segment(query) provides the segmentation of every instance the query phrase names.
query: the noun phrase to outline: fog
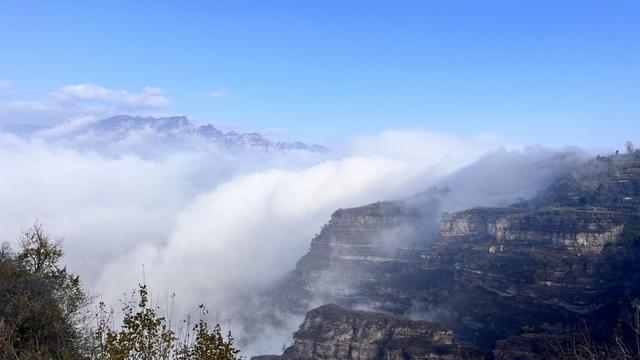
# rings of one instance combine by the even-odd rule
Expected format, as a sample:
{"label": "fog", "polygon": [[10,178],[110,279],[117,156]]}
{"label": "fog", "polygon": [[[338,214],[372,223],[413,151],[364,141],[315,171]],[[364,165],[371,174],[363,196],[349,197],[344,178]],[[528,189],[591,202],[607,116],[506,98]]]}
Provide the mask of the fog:
{"label": "fog", "polygon": [[[175,292],[177,311],[185,313],[200,303],[206,304],[213,313],[231,313],[239,299],[250,297],[291,270],[308,249],[312,237],[335,209],[361,205],[380,200],[404,198],[433,186],[449,187],[452,195],[445,209],[451,211],[479,205],[497,205],[532,195],[549,181],[557,171],[573,160],[552,150],[537,148],[506,149],[500,138],[484,135],[465,138],[419,130],[392,130],[348,140],[341,151],[321,156],[302,153],[231,154],[198,145],[167,149],[158,143],[140,153],[138,148],[119,144],[116,151],[103,151],[44,139],[26,140],[0,133],[0,238],[5,241],[15,240],[19,232],[39,219],[50,234],[64,238],[65,261],[74,272],[80,274],[87,290],[100,295],[107,303],[115,304],[117,298],[144,280],[148,283],[157,299]],[[279,351],[281,342],[272,341],[252,347],[267,352]],[[289,334],[290,329],[281,329],[281,334]]]}

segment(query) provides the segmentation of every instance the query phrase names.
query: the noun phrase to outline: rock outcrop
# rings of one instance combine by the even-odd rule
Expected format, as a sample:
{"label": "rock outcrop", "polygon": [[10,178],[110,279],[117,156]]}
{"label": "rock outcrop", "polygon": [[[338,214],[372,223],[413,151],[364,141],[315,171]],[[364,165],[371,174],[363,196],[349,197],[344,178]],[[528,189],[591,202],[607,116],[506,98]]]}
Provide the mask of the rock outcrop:
{"label": "rock outcrop", "polygon": [[471,355],[477,353],[455,343],[452,331],[440,325],[424,321],[414,321],[401,317],[377,313],[344,309],[336,305],[329,304],[310,311],[299,329],[294,335],[294,344],[285,351],[279,359],[317,360],[322,359],[396,360],[413,359],[457,359],[464,354]]}
{"label": "rock outcrop", "polygon": [[436,238],[438,231],[439,199],[445,191],[434,189],[407,200],[380,202],[357,208],[337,210],[320,232],[312,241],[310,251],[299,260],[293,273],[286,277],[270,295],[276,303],[283,304],[293,311],[306,312],[313,303],[326,303],[333,302],[346,306],[369,305],[372,292],[376,292],[375,288],[388,279],[405,272],[411,272],[419,268],[422,253],[429,242]]}
{"label": "rock outcrop", "polygon": [[639,290],[632,279],[637,277],[639,269],[628,260],[637,257],[638,209],[636,200],[640,195],[640,157],[634,154],[597,159],[586,164],[580,172],[560,179],[535,199],[504,208],[478,208],[443,216],[440,236],[423,255],[421,268],[425,273],[440,274],[452,280],[437,289],[446,295],[425,299],[424,307],[433,311],[435,319],[453,328],[462,340],[491,348],[498,339],[519,335],[524,327],[552,333],[565,326],[587,322],[591,326],[612,329],[624,308],[629,305]]}
{"label": "rock outcrop", "polygon": [[[277,290],[290,308],[303,309],[314,302],[335,302],[348,307],[365,306],[376,311],[427,319],[452,330],[458,343],[495,353],[496,358],[542,359],[550,355],[549,339],[564,339],[579,328],[586,329],[601,341],[610,341],[615,328],[620,333],[632,333],[636,308],[640,294],[640,153],[601,157],[585,162],[557,180],[534,198],[505,207],[476,208],[443,216],[437,227],[433,222],[433,215],[438,213],[437,196],[422,203],[422,212],[398,202],[380,203],[361,208],[337,211],[331,221],[313,241],[311,250],[299,263],[294,273]],[[295,344],[284,355],[302,358],[334,358],[357,359],[364,343],[375,343],[376,354],[390,354],[398,348],[390,342],[370,339],[362,342],[347,330],[352,317],[378,321],[380,314],[362,312],[350,313],[332,308],[320,308],[311,312],[295,336]],[[380,234],[405,227],[413,229],[409,234],[397,233],[391,238],[410,245],[395,247],[390,253],[379,239]],[[415,343],[428,348],[434,344],[431,332]],[[408,328],[416,327],[419,335],[421,323],[406,322]],[[350,315],[329,316],[334,312]],[[445,338],[439,333],[436,343]]]}

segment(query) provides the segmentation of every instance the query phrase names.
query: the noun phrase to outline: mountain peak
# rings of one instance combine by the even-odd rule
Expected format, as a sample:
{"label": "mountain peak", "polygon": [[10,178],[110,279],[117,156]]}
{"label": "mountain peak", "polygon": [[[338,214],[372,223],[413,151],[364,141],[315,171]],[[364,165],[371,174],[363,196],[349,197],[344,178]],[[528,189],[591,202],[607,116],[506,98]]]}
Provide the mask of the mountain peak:
{"label": "mountain peak", "polygon": [[[134,136],[142,137],[144,139],[171,139],[180,142],[187,142],[191,140],[202,140],[216,145],[228,151],[234,152],[243,151],[269,152],[276,151],[304,151],[316,153],[324,153],[330,151],[325,147],[321,145],[303,143],[299,141],[291,142],[272,142],[257,132],[239,133],[233,131],[225,132],[218,129],[211,124],[206,124],[198,126],[194,124],[185,116],[168,116],[164,117],[142,116],[133,116],[126,114],[120,114],[105,119],[75,126],[71,132],[65,131],[60,133],[62,137],[69,139],[79,138],[90,139],[99,143],[118,141]],[[59,134],[54,129],[68,127],[70,126],[62,124],[49,129],[48,134]]]}

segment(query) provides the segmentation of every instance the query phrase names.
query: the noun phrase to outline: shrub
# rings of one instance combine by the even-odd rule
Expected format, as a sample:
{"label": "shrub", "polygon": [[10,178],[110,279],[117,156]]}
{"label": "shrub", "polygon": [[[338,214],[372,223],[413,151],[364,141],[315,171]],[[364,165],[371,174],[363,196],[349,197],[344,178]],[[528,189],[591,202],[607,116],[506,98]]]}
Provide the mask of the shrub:
{"label": "shrub", "polygon": [[118,328],[113,326],[112,312],[106,313],[104,303],[99,304],[101,310],[98,316],[98,324],[95,334],[96,346],[93,353],[93,358],[114,360],[137,359],[147,360],[158,359],[232,360],[237,359],[238,350],[234,346],[234,340],[230,332],[224,338],[219,324],[216,324],[210,332],[207,322],[202,318],[208,313],[204,305],[200,305],[201,318],[198,323],[189,330],[184,339],[179,339],[175,331],[170,328],[165,318],[158,315],[158,308],[150,305],[148,298],[148,290],[146,285],[140,285],[138,291],[139,299],[137,303],[125,303],[122,308],[124,315],[122,322],[122,326]]}

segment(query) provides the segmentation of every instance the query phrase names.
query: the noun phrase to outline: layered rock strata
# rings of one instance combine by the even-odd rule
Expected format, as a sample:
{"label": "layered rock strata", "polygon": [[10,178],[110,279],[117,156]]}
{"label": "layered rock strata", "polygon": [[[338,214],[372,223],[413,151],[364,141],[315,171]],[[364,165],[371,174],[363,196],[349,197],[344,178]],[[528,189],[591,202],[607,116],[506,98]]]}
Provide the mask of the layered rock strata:
{"label": "layered rock strata", "polygon": [[424,321],[414,321],[401,317],[363,311],[347,310],[336,305],[329,304],[310,311],[299,329],[294,335],[294,344],[286,350],[281,357],[270,357],[281,359],[315,360],[324,359],[393,360],[418,359],[457,359],[464,355],[479,355],[473,351],[455,343],[452,331],[440,325]]}

